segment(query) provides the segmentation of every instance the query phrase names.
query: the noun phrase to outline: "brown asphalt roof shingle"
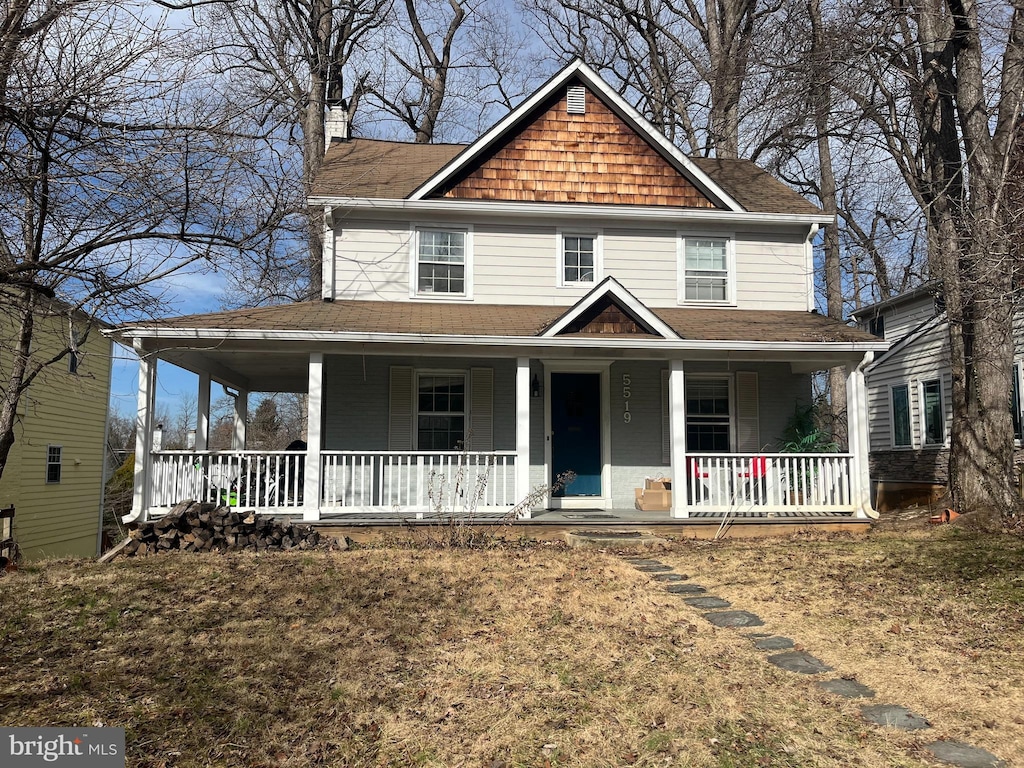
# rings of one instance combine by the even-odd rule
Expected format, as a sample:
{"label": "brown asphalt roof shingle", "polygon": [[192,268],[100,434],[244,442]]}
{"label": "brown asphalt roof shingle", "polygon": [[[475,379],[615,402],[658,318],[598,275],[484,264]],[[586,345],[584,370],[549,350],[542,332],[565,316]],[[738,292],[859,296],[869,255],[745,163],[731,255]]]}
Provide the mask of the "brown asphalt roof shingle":
{"label": "brown asphalt roof shingle", "polygon": [[[419,144],[359,138],[331,144],[312,189],[313,196],[394,199],[404,199],[463,150],[467,145],[439,144]],[[750,161],[709,158],[691,158],[694,164],[748,211],[757,213],[820,214],[821,210]]]}
{"label": "brown asphalt roof shingle", "polygon": [[[315,301],[294,304],[180,317],[122,326],[121,331],[146,328],[260,331],[293,331],[486,336],[537,336],[566,311],[567,307],[519,305],[456,304],[452,303],[348,301],[326,302]],[[651,310],[684,339],[713,341],[798,342],[877,342],[876,337],[821,315],[796,311],[761,311],[729,309],[664,308]],[[596,334],[584,334],[593,339]]]}
{"label": "brown asphalt roof shingle", "polygon": [[424,181],[432,176],[460,152],[465,149],[467,145],[439,144],[421,144],[365,139],[353,139],[349,141],[334,141],[330,146],[312,188],[313,196],[335,196],[361,198],[405,199]]}

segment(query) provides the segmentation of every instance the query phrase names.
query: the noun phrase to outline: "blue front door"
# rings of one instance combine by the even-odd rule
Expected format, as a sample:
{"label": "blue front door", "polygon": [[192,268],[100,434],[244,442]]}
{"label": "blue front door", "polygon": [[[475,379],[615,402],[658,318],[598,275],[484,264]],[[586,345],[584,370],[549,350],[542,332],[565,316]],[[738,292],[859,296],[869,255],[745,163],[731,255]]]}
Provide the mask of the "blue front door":
{"label": "blue front door", "polygon": [[556,491],[554,496],[601,496],[601,416],[600,373],[552,373],[550,386],[552,438],[552,482],[568,470],[576,474],[575,480],[564,488]]}

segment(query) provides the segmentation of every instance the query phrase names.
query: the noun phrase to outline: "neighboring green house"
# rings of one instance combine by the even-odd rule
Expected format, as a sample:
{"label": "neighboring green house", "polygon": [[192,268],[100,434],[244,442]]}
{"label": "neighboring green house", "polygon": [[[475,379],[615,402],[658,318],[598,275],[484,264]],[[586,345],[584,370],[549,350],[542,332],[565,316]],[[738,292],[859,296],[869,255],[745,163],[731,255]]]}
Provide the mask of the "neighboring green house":
{"label": "neighboring green house", "polygon": [[[99,548],[100,520],[104,476],[105,436],[111,380],[112,342],[94,326],[74,352],[41,372],[19,403],[14,446],[0,482],[0,509],[15,505],[14,535],[24,559],[34,560],[46,557],[96,556]],[[51,357],[66,347],[73,332],[81,340],[87,317],[70,324],[66,310],[37,316],[32,356]],[[0,373],[7,376],[15,324],[6,315],[0,318]]]}

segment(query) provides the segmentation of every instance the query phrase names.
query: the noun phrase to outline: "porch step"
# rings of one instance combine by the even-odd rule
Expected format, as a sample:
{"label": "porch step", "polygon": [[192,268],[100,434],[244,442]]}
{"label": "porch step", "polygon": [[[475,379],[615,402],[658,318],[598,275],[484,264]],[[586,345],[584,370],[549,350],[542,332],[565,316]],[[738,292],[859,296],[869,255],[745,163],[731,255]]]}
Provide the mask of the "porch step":
{"label": "porch step", "polygon": [[625,547],[648,547],[653,545],[667,543],[666,540],[648,533],[637,531],[594,530],[565,531],[564,537],[569,546],[578,547],[595,547],[599,548],[612,547],[620,548]]}

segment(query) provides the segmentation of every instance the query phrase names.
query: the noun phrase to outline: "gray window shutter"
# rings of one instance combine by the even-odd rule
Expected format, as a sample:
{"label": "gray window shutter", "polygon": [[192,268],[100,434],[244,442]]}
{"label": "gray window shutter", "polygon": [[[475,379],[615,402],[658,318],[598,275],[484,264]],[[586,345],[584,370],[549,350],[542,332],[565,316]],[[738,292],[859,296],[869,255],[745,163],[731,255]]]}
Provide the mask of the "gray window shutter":
{"label": "gray window shutter", "polygon": [[388,444],[389,450],[398,451],[408,451],[413,449],[413,368],[408,366],[391,366],[390,371],[389,439]]}
{"label": "gray window shutter", "polygon": [[469,430],[467,443],[470,450],[475,451],[493,451],[493,368],[471,368],[471,388]]}
{"label": "gray window shutter", "polygon": [[735,377],[736,422],[737,432],[737,453],[758,453],[761,449],[759,430],[758,378],[757,372],[736,372]]}
{"label": "gray window shutter", "polygon": [[661,371],[661,395],[662,417],[662,462],[666,465],[670,464],[671,460],[671,429],[669,399],[669,370],[666,369]]}

